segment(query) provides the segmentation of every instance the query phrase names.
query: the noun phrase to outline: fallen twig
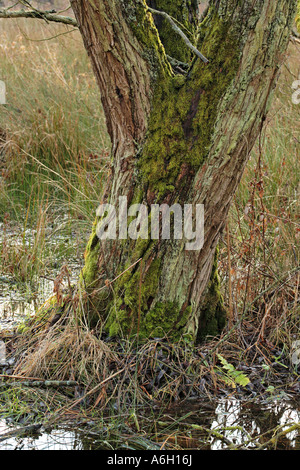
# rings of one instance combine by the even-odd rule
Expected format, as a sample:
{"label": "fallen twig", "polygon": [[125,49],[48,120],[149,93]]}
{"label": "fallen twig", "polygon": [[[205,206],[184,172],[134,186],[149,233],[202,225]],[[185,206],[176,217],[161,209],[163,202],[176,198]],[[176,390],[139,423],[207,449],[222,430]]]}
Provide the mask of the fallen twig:
{"label": "fallen twig", "polygon": [[36,381],[32,380],[34,381],[25,381],[21,382],[17,381],[13,382],[6,382],[0,383],[0,388],[5,388],[15,386],[22,386],[39,388],[42,387],[71,387],[76,386],[79,384],[77,382],[73,381],[60,381],[52,380],[40,381]]}
{"label": "fallen twig", "polygon": [[275,435],[268,441],[258,447],[257,450],[262,450],[270,446],[275,446],[280,438],[284,437],[288,434],[296,430],[299,430],[300,428],[300,424],[296,424],[298,423],[294,424],[287,429]]}

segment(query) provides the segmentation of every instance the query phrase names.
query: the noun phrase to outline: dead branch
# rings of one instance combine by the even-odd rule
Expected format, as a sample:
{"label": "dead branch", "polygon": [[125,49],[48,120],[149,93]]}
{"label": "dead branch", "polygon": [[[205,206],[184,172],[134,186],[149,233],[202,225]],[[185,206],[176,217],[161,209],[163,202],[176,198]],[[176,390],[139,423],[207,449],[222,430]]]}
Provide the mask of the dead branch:
{"label": "dead branch", "polygon": [[12,11],[9,9],[2,9],[0,12],[0,18],[28,18],[41,19],[45,21],[50,22],[62,23],[66,25],[70,25],[78,28],[78,24],[76,20],[70,17],[62,16],[56,14],[55,10],[48,11],[34,10],[24,10]]}

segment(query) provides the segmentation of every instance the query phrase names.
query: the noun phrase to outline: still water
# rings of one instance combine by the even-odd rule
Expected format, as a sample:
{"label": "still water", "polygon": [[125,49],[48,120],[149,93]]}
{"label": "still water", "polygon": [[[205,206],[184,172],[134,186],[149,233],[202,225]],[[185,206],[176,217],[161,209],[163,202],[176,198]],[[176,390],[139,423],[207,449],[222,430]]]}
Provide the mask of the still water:
{"label": "still water", "polygon": [[[291,424],[300,422],[300,407],[295,404],[277,400],[270,403],[248,403],[232,399],[216,402],[211,411],[207,411],[207,404],[201,403],[186,404],[178,415],[178,410],[173,410],[173,415],[179,417],[188,412],[189,417],[186,421],[184,435],[190,437],[185,437],[183,442],[183,432],[178,432],[178,437],[171,448],[178,447],[193,449],[217,450],[226,449],[229,445],[238,446],[251,450],[263,444],[272,437],[269,431],[277,429],[283,431],[290,428]],[[94,428],[90,435],[88,429],[72,429],[60,428],[46,432],[41,428],[36,434],[29,437],[9,437],[9,433],[14,430],[5,420],[0,421],[0,450],[103,450],[134,449],[134,439],[130,443],[120,435],[119,439],[112,439],[103,436],[100,428],[97,435]],[[299,431],[293,431],[278,440],[276,446],[277,450],[300,450],[300,436]],[[160,448],[159,443],[150,441],[146,447],[150,450],[156,450]],[[212,431],[211,437],[196,429],[203,426]],[[214,432],[222,433],[222,440],[217,437]],[[189,433],[187,429],[195,429]]]}

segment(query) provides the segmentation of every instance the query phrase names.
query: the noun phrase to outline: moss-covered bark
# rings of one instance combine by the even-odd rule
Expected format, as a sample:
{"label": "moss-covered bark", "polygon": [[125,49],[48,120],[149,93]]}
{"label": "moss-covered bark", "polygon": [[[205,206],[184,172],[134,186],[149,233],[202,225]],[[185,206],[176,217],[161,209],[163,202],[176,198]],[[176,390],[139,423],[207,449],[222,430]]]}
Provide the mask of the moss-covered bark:
{"label": "moss-covered bark", "polygon": [[[205,204],[205,234],[204,247],[201,251],[189,252],[185,250],[185,241],[127,240],[99,241],[96,234],[96,221],[86,252],[82,281],[90,299],[88,313],[91,323],[100,322],[103,329],[110,335],[168,336],[176,340],[183,336],[192,339],[218,334],[225,322],[215,256],[220,234],[224,226],[231,201],[266,113],[281,61],[287,46],[297,0],[266,0],[262,2],[227,0],[212,1],[210,9],[198,31],[197,46],[210,61],[207,65],[194,58],[188,72],[176,75],[172,72],[165,53],[176,55],[178,50],[170,50],[181,42],[164,33],[165,26],[161,25],[159,34],[144,1],[123,0],[120,9],[115,0],[89,1],[74,2],[74,9],[98,78],[113,144],[110,186],[104,197],[105,201],[116,204],[119,196],[127,196],[129,206],[132,202],[150,205],[156,203]],[[183,21],[192,2],[156,0],[154,7],[163,9]],[[181,3],[185,5],[183,11],[177,9]],[[98,33],[103,40],[95,41]],[[193,18],[188,26],[193,28]]]}
{"label": "moss-covered bark", "polygon": [[[162,196],[168,191],[174,191],[178,180],[184,168],[185,173],[194,174],[204,162],[209,152],[212,137],[219,103],[236,74],[239,65],[240,51],[240,38],[236,31],[232,32],[231,23],[222,20],[214,10],[209,19],[203,24],[201,32],[203,39],[203,52],[210,61],[207,66],[198,61],[190,71],[188,77],[181,75],[176,75],[158,83],[155,92],[146,143],[139,159],[138,165],[145,181],[151,191],[158,191]],[[181,184],[185,183],[181,177]]]}
{"label": "moss-covered bark", "polygon": [[227,313],[224,306],[220,280],[218,273],[218,257],[216,253],[211,276],[207,287],[203,295],[203,301],[201,305],[201,309],[199,319],[199,324],[197,334],[197,342],[202,342],[207,336],[213,337],[222,332],[226,324],[227,318]]}
{"label": "moss-covered bark", "polygon": [[[173,18],[178,21],[178,23],[190,39],[194,40],[196,35],[198,0],[147,0],[147,4],[152,8],[168,13]],[[161,40],[168,55],[180,61],[189,63],[192,57],[190,51],[174,31],[168,21],[158,15],[154,15],[154,20],[160,35]]]}

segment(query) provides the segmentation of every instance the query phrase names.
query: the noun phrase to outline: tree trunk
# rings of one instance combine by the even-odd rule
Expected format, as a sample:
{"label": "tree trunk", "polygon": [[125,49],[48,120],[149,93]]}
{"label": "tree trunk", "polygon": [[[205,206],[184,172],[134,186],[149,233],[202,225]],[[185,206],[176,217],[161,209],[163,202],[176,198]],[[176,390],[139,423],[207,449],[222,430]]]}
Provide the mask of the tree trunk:
{"label": "tree trunk", "polygon": [[[203,22],[197,25],[197,3],[192,0],[150,0],[148,5],[171,14],[182,26],[191,30],[198,49],[209,61],[208,65],[195,57],[166,20],[150,13],[144,0],[73,0],[72,6],[98,81],[112,145],[111,174],[102,200],[118,207],[119,196],[127,197],[128,207],[135,202],[149,207],[153,204],[205,205],[205,226],[204,245],[201,250],[185,250],[187,240],[99,240],[96,232],[98,217],[86,250],[82,282],[89,295],[87,316],[93,325],[97,322],[109,336],[138,334],[142,337],[162,337],[165,333],[175,341],[185,334],[188,339],[201,338],[208,334],[215,335],[225,326],[225,314],[220,293],[216,259],[216,251],[220,235],[224,227],[231,201],[265,117],[287,46],[298,0],[212,0]],[[169,56],[188,65],[171,69]]]}

